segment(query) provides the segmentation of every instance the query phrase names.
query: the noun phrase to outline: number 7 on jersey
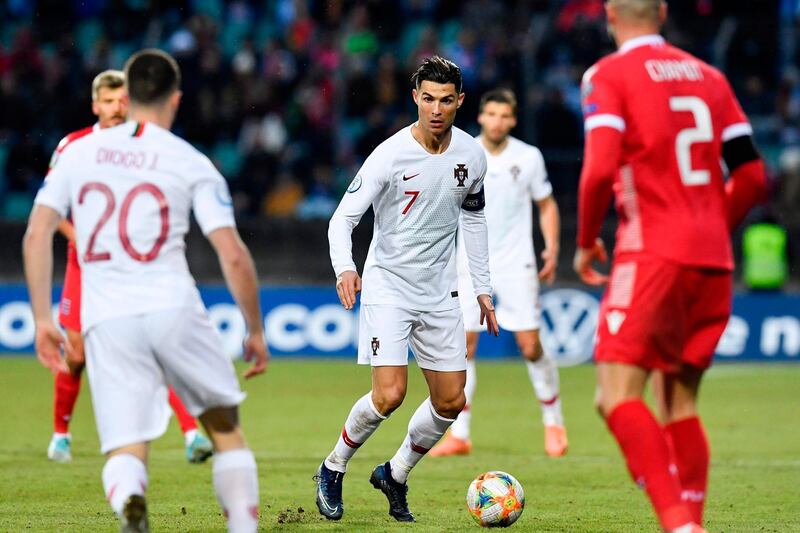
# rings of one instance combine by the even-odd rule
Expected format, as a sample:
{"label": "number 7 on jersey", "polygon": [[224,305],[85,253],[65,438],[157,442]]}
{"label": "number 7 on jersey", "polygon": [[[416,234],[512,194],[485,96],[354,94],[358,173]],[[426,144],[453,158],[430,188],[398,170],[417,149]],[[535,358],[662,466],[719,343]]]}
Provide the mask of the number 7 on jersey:
{"label": "number 7 on jersey", "polygon": [[416,200],[420,193],[420,191],[404,191],[405,195],[411,196],[411,197],[408,203],[405,207],[402,212],[403,215],[406,215]]}

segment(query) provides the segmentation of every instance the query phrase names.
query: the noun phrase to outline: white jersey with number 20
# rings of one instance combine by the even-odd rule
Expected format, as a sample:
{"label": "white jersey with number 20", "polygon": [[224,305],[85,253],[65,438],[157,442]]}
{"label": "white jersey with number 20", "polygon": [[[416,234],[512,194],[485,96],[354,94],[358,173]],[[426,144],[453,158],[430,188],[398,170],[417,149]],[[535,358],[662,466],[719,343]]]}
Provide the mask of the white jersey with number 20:
{"label": "white jersey with number 20", "polygon": [[152,123],[128,122],[119,126],[98,131],[76,141],[61,156],[36,197],[35,203],[51,207],[64,217],[70,211],[75,227],[78,254],[82,273],[82,293],[81,318],[84,332],[104,320],[174,308],[201,306],[201,301],[186,261],[184,237],[190,228],[190,213],[193,212],[204,234],[223,227],[235,227],[231,198],[226,182],[208,159],[184,140]]}

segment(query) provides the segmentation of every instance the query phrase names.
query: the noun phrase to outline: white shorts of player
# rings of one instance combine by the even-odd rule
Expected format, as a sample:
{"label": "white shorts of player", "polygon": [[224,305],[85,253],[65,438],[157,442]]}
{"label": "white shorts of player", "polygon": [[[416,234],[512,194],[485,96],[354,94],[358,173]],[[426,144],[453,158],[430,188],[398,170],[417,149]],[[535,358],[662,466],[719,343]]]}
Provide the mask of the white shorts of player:
{"label": "white shorts of player", "polygon": [[[539,286],[537,274],[532,268],[528,272],[500,277],[492,274],[493,297],[495,301],[496,315],[500,328],[511,332],[538,330],[541,324],[541,312],[539,300]],[[471,280],[466,276],[459,275],[458,283],[459,299],[464,317],[465,331],[474,332],[486,331],[485,325],[480,325],[480,309],[473,291]]]}
{"label": "white shorts of player", "polygon": [[211,407],[237,406],[246,396],[241,392],[232,362],[222,351],[221,339],[202,308],[179,308],[152,313],[112,319],[99,323],[85,334],[87,369],[102,453],[127,445],[155,440],[165,432],[171,412],[167,400],[167,385],[171,385],[193,416],[198,416]]}
{"label": "white shorts of player", "polygon": [[375,366],[408,366],[408,351],[410,347],[420,368],[437,371],[462,371],[466,369],[466,341],[461,310],[457,308],[441,311],[415,311],[388,305],[375,305],[367,304],[360,307],[358,363]]}

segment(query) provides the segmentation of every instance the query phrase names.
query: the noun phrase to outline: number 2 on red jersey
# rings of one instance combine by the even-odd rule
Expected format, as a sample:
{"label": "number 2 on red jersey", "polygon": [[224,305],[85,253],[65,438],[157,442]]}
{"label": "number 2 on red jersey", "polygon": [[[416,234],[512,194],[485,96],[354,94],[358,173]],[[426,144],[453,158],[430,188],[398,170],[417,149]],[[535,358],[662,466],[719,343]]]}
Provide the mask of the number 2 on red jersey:
{"label": "number 2 on red jersey", "polygon": [[[151,183],[141,183],[129,191],[125,196],[121,206],[118,224],[118,234],[123,248],[130,257],[139,262],[150,262],[156,258],[167,238],[169,230],[169,206],[165,195],[157,186]],[[137,196],[146,192],[153,196],[159,205],[160,223],[160,233],[151,248],[145,252],[140,252],[136,250],[130,240],[128,233],[128,219],[130,207]],[[106,201],[106,205],[89,238],[87,248],[83,258],[85,262],[107,261],[111,259],[111,253],[107,251],[95,251],[94,248],[97,235],[107,222],[113,213],[116,205],[116,200],[112,191],[105,183],[95,182],[88,182],[81,188],[78,198],[78,204],[82,205],[87,195],[94,191],[103,195]]]}
{"label": "number 2 on red jersey", "polygon": [[675,112],[691,112],[694,118],[695,126],[681,130],[676,136],[675,148],[678,167],[682,183],[687,186],[705,185],[710,183],[710,170],[692,169],[691,148],[694,143],[712,142],[713,138],[713,129],[710,111],[707,104],[700,98],[695,96],[674,96],[669,99],[670,109]]}

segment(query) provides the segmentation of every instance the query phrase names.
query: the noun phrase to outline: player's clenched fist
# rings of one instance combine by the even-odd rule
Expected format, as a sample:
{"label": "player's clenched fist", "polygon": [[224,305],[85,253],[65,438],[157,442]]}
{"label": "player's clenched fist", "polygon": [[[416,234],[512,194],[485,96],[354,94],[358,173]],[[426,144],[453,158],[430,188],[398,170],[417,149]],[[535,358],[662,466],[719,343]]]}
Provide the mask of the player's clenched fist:
{"label": "player's clenched fist", "polygon": [[361,292],[362,283],[361,279],[357,272],[353,271],[346,271],[338,276],[336,283],[336,290],[341,303],[347,310],[351,310],[355,306],[357,293]]}
{"label": "player's clenched fist", "polygon": [[480,294],[477,298],[481,312],[480,319],[480,324],[483,325],[485,320],[488,333],[498,337],[499,333],[499,328],[495,314],[495,310],[491,296],[487,294]]}
{"label": "player's clenched fist", "polygon": [[265,342],[263,332],[264,331],[250,334],[245,338],[243,346],[243,359],[248,362],[253,362],[252,366],[244,372],[244,378],[247,379],[263,373],[266,369],[270,354]]}

